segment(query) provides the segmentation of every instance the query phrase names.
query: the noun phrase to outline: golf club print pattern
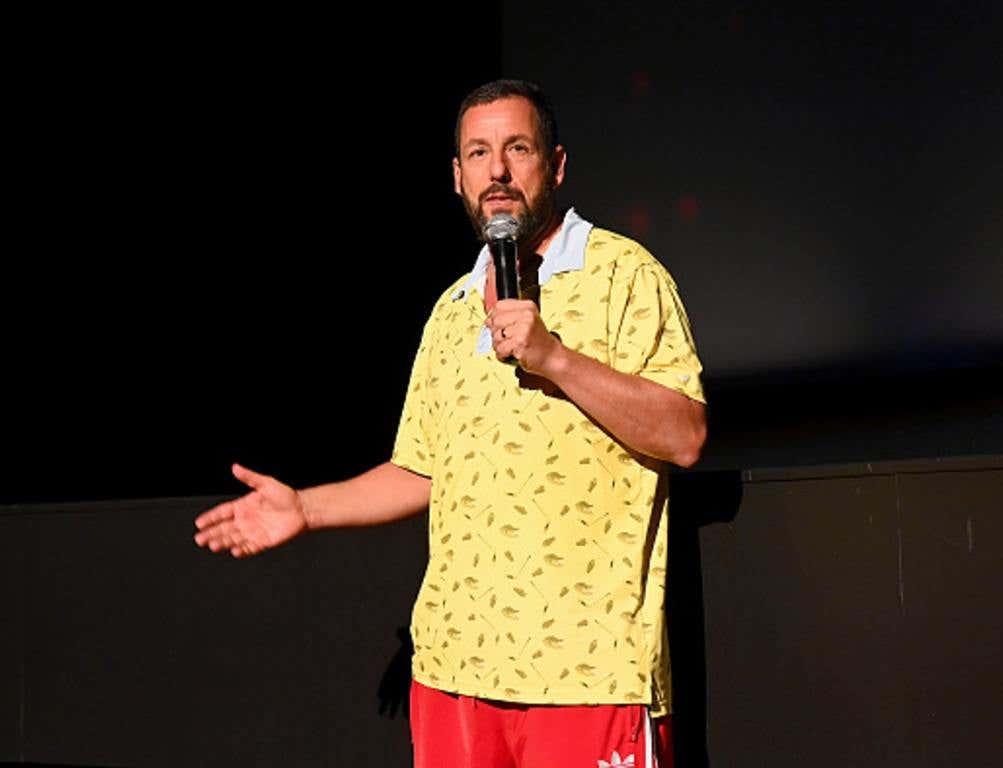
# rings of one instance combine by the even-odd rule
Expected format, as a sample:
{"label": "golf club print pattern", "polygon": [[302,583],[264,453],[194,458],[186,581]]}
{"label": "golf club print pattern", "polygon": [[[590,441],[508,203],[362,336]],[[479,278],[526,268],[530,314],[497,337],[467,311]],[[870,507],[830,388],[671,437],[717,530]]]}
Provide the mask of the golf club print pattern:
{"label": "golf club print pattern", "polygon": [[[474,290],[457,298],[458,280],[437,303],[426,326],[412,374],[392,459],[398,465],[433,478],[429,525],[429,564],[413,610],[414,677],[427,686],[486,698],[533,703],[651,703],[655,716],[667,710],[670,699],[664,613],[668,497],[662,464],[625,448],[547,382],[521,376],[516,368],[475,350],[485,317],[482,296]],[[648,377],[701,402],[700,365],[674,283],[663,267],[635,241],[595,228],[587,239],[583,268],[557,273],[540,285],[541,317],[566,345],[622,371]]]}

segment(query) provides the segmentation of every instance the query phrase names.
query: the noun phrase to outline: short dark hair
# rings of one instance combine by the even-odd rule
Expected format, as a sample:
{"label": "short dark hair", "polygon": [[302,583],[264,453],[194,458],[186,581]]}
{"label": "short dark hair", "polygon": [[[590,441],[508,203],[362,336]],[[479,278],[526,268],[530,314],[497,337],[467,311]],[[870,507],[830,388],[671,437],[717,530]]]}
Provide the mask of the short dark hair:
{"label": "short dark hair", "polygon": [[461,103],[456,120],[454,142],[457,158],[460,154],[460,132],[463,115],[473,106],[488,104],[505,98],[520,97],[527,99],[535,109],[547,156],[551,155],[559,143],[557,123],[553,110],[541,88],[533,82],[516,79],[499,79],[480,86],[468,94]]}

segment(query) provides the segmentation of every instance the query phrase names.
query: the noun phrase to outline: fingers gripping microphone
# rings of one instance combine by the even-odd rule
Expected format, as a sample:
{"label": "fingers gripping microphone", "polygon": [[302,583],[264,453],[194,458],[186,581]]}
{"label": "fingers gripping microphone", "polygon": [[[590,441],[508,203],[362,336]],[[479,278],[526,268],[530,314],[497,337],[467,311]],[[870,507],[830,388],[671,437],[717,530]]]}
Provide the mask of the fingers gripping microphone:
{"label": "fingers gripping microphone", "polygon": [[519,222],[511,215],[504,213],[498,213],[490,219],[484,229],[484,234],[494,261],[496,288],[498,299],[520,298],[517,264],[518,251],[516,238],[519,228]]}

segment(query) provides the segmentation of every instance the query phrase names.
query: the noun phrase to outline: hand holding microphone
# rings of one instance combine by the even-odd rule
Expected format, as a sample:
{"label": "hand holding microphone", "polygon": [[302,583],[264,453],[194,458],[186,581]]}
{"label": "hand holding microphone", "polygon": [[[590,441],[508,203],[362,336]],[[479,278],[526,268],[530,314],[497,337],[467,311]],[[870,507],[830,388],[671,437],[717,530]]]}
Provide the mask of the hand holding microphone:
{"label": "hand holding microphone", "polygon": [[[484,229],[484,234],[495,266],[495,286],[498,300],[520,298],[518,275],[518,256],[517,237],[520,223],[511,215],[506,213],[498,213],[489,220]],[[509,355],[502,360],[508,364],[517,364],[514,356]],[[503,327],[500,331],[503,339],[506,332]]]}
{"label": "hand holding microphone", "polygon": [[[499,359],[506,363],[517,364],[528,372],[539,372],[555,346],[559,346],[560,342],[548,332],[540,317],[535,301],[527,300],[503,308],[497,304],[488,317],[486,325],[492,333],[493,346]],[[522,300],[517,263],[518,259],[517,237],[519,232],[519,221],[509,214],[499,213],[490,219],[484,229],[484,234],[494,262],[496,294],[499,302],[509,299]]]}

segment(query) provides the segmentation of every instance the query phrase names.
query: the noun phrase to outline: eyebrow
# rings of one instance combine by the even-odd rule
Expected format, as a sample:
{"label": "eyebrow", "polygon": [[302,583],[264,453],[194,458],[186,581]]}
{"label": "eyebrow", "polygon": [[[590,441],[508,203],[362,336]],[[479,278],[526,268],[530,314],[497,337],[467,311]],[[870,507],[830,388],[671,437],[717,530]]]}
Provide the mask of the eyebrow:
{"label": "eyebrow", "polygon": [[[503,145],[507,146],[519,141],[523,141],[535,145],[536,143],[533,137],[527,134],[520,133],[509,137],[504,140]],[[483,145],[490,145],[486,139],[478,138],[471,138],[462,147],[464,151],[474,146]]]}

